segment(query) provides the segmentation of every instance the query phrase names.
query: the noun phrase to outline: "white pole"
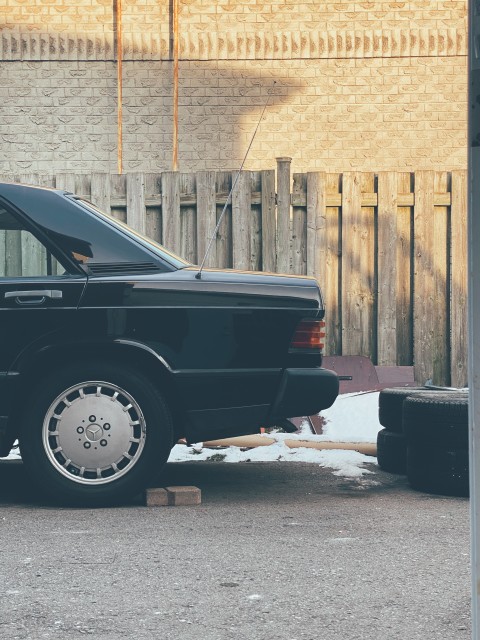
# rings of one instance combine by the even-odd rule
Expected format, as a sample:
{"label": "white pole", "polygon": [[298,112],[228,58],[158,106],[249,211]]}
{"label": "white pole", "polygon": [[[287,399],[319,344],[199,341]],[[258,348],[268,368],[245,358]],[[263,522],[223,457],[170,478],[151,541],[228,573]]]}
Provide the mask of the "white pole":
{"label": "white pole", "polygon": [[468,185],[469,189],[468,206],[468,292],[469,358],[469,427],[470,449],[470,491],[471,537],[472,599],[472,639],[476,640],[480,639],[480,587],[478,583],[480,574],[480,493],[477,488],[480,477],[480,8],[478,0],[469,0],[469,81],[468,104],[469,125],[468,132],[468,166],[469,174]]}

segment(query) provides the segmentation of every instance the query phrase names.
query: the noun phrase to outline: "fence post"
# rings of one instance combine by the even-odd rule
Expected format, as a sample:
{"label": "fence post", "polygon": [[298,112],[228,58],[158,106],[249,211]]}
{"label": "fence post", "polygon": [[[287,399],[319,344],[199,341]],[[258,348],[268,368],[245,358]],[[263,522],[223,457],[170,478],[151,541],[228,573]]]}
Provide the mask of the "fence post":
{"label": "fence post", "polygon": [[277,245],[276,249],[277,261],[277,271],[281,273],[288,273],[290,270],[290,222],[291,200],[290,192],[291,176],[290,174],[292,158],[288,157],[276,157],[277,167]]}

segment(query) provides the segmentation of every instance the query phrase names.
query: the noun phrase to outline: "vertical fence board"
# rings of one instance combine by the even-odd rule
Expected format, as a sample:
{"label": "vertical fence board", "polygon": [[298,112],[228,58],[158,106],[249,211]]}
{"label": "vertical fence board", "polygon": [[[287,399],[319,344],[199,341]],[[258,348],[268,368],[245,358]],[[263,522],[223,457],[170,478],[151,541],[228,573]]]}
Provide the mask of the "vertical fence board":
{"label": "vertical fence board", "polygon": [[126,215],[126,175],[113,174],[111,177],[111,199],[119,200],[123,203],[119,206],[111,207],[111,214],[116,218],[126,223],[127,220]]}
{"label": "vertical fence board", "polygon": [[[249,269],[256,271],[262,270],[262,215],[261,206],[252,203],[251,208],[251,223],[250,227],[251,231],[250,236],[250,265]],[[250,172],[250,193],[258,193],[261,189],[261,172]]]}
{"label": "vertical fence board", "polygon": [[261,206],[262,220],[262,267],[263,271],[276,272],[276,217],[275,194],[275,170],[266,170],[261,172],[261,194],[262,202]]}
{"label": "vertical fence board", "polygon": [[143,173],[130,173],[126,175],[126,189],[127,207],[126,216],[127,224],[134,229],[143,234],[145,233],[146,212],[145,199],[145,185]]}
{"label": "vertical fence board", "polygon": [[[7,231],[7,243],[10,249],[12,258],[15,251],[20,250],[21,256],[16,260],[17,264],[16,268],[20,269],[16,275],[20,276],[37,276],[43,273],[42,265],[46,265],[46,252],[44,247],[29,232],[23,231]],[[37,174],[25,174],[21,176],[21,181],[27,184],[45,186],[51,187],[55,185],[55,180],[53,176]]]}
{"label": "vertical fence board", "polygon": [[[450,262],[448,234],[448,208],[444,206],[434,206],[433,237],[434,242],[433,251],[434,291],[435,315],[436,321],[434,325],[433,340],[433,364],[432,379],[435,384],[450,384],[449,339],[448,319],[449,309],[448,303],[450,292],[449,272]],[[446,193],[448,188],[448,177],[446,172],[436,172],[434,176],[434,193]]]}
{"label": "vertical fence board", "polygon": [[451,294],[450,305],[451,327],[451,384],[455,387],[461,387],[467,385],[467,357],[468,347],[467,324],[467,188],[467,171],[453,171],[451,189],[452,193],[451,216]]}
{"label": "vertical fence board", "polygon": [[[161,175],[157,173],[145,173],[145,189],[146,211],[146,221],[145,225],[146,231],[146,235],[157,242],[161,243],[162,237],[161,212]],[[147,204],[148,200],[155,201],[159,204]]]}
{"label": "vertical fence board", "polygon": [[22,273],[22,240],[20,231],[5,231],[5,276],[19,277]]}
{"label": "vertical fence board", "polygon": [[277,256],[277,270],[281,273],[288,273],[290,265],[290,219],[291,211],[290,180],[291,158],[277,158]]}
{"label": "vertical fence board", "polygon": [[[307,260],[306,234],[307,222],[307,212],[305,207],[296,206],[292,208],[292,231],[291,272],[297,275],[302,275],[306,274],[307,268],[306,264]],[[297,196],[306,195],[307,189],[307,174],[294,174],[293,179],[293,190],[292,194],[295,199]]]}
{"label": "vertical fence board", "polygon": [[81,196],[90,201],[91,199],[91,176],[87,174],[76,174],[75,179],[75,193]]}
{"label": "vertical fence board", "polygon": [[433,376],[434,362],[434,329],[436,321],[435,312],[435,280],[433,255],[434,251],[434,175],[433,171],[420,171],[415,173],[414,237],[414,366],[415,380],[422,384]]}
{"label": "vertical fence board", "polygon": [[[217,223],[216,210],[216,173],[212,171],[203,171],[197,173],[197,258],[199,265],[203,260]],[[205,266],[215,267],[217,263],[217,255],[216,238],[211,243],[210,251],[205,261]]]}
{"label": "vertical fence board", "polygon": [[[55,184],[56,188],[64,190],[75,194],[75,175],[67,173],[60,173],[56,175]],[[108,174],[108,179],[110,182],[110,177]]]}
{"label": "vertical fence board", "polygon": [[162,173],[162,215],[163,243],[166,247],[176,253],[180,253],[180,204],[179,173],[170,171]]}
{"label": "vertical fence board", "polygon": [[397,315],[396,269],[397,235],[397,174],[393,172],[383,172],[378,175],[378,211],[377,215],[378,233],[378,269],[377,336],[378,341],[377,354],[377,361],[379,365],[390,365],[396,363],[397,347],[397,329],[396,325]]}
{"label": "vertical fence board", "polygon": [[[196,205],[191,206],[182,206],[180,212],[180,255],[190,262],[197,263],[197,245],[196,230],[197,226],[196,219]],[[196,175],[193,173],[189,174],[185,173],[180,173],[180,194],[188,199],[193,201],[196,197]]]}
{"label": "vertical fence board", "polygon": [[[364,319],[364,343],[362,355],[369,355],[375,364],[378,356],[377,350],[376,296],[377,292],[376,254],[377,210],[375,206],[361,206],[361,213],[363,232],[362,238],[361,263],[362,284],[363,288],[362,302]],[[376,177],[374,173],[361,173],[361,193],[371,194],[375,193]]]}
{"label": "vertical fence board", "polygon": [[[397,221],[396,278],[396,332],[397,352],[396,361],[398,365],[405,366],[413,364],[413,293],[412,289],[413,271],[413,207],[406,206],[397,208]],[[400,173],[397,177],[397,183],[398,193],[404,195],[412,193],[412,173]]]}
{"label": "vertical fence board", "polygon": [[232,195],[232,231],[233,253],[233,266],[237,269],[249,269],[251,258],[250,244],[251,224],[251,201],[250,172],[242,171],[239,175],[237,183]]}
{"label": "vertical fence board", "polygon": [[[326,220],[327,254],[325,280],[320,283],[324,290],[326,305],[326,354],[342,354],[342,320],[343,316],[342,301],[343,284],[342,273],[342,236],[341,232],[342,226],[342,216],[341,207],[328,206],[326,210]],[[327,196],[341,197],[342,181],[341,174],[326,174],[326,190]]]}
{"label": "vertical fence board", "polygon": [[91,200],[100,210],[110,214],[111,210],[111,186],[110,175],[106,173],[93,173],[91,176]]}
{"label": "vertical fence board", "polygon": [[[216,249],[217,261],[216,266],[225,268],[233,266],[232,229],[231,203],[227,208],[217,234],[216,245]],[[226,198],[231,188],[232,175],[231,172],[217,172],[216,177],[217,183],[216,190],[218,194],[224,194]],[[216,215],[217,221],[222,213],[225,205],[218,205]]]}
{"label": "vertical fence board", "polygon": [[322,172],[309,172],[307,176],[306,190],[307,194],[306,239],[307,271],[307,275],[315,277],[318,281],[323,283],[325,279],[327,252],[326,217],[326,187],[325,174]]}
{"label": "vertical fence board", "polygon": [[343,331],[342,346],[344,355],[370,355],[370,342],[371,330],[370,321],[372,297],[370,270],[370,237],[374,235],[369,228],[369,222],[362,212],[361,201],[361,175],[357,172],[347,172],[343,174],[342,197],[342,310],[343,316],[342,327]]}

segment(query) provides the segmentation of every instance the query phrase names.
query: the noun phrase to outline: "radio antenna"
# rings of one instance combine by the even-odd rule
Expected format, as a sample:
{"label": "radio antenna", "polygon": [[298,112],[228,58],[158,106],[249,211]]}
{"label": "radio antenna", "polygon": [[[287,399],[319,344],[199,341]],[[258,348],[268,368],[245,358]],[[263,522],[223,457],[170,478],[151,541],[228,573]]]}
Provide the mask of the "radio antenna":
{"label": "radio antenna", "polygon": [[[231,199],[232,194],[234,190],[252,145],[269,102],[272,91],[270,91],[255,129],[241,164],[237,172],[224,206],[213,233],[209,240],[209,242],[198,272],[195,277],[197,279],[201,279],[202,272],[208,255],[210,251],[212,244],[216,237],[225,213]],[[273,81],[272,90],[276,82],[277,81]]]}

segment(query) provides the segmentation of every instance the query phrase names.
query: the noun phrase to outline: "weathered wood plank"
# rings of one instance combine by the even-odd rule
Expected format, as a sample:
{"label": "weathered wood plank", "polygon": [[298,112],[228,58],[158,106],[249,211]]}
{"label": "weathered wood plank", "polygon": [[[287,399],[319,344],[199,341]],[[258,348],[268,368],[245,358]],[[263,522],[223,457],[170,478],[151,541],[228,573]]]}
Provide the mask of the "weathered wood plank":
{"label": "weathered wood plank", "polygon": [[344,355],[362,355],[371,356],[373,295],[373,283],[371,265],[373,235],[373,225],[367,214],[361,208],[361,189],[362,175],[357,172],[347,172],[343,174],[342,223],[342,288],[343,330],[342,347]]}
{"label": "weathered wood plank", "polygon": [[70,173],[60,173],[56,175],[55,184],[56,188],[75,194],[75,186],[76,188],[75,179],[75,175]]}
{"label": "weathered wood plank", "polygon": [[434,222],[434,171],[420,171],[415,173],[414,243],[414,277],[414,372],[416,381],[423,384],[428,379],[432,378],[434,371],[434,331],[436,319],[434,258],[434,235],[433,230]]}
{"label": "weathered wood plank", "polygon": [[[47,270],[46,251],[44,246],[29,232],[25,231],[21,231],[21,265],[22,263],[21,276],[26,277],[30,276],[33,277],[47,275]],[[6,232],[9,233],[19,233],[17,232]]]}
{"label": "weathered wood plank", "polygon": [[110,174],[104,173],[92,173],[91,178],[91,201],[102,211],[109,214],[111,213],[111,187]]}
{"label": "weathered wood plank", "polygon": [[[146,231],[146,235],[157,242],[161,243],[162,239],[161,212],[161,174],[155,173],[145,173],[145,193],[146,215],[146,221],[145,225]],[[155,204],[148,204],[153,202]]]}
{"label": "weathered wood plank", "polygon": [[[450,385],[449,340],[449,329],[448,325],[449,307],[450,283],[447,277],[449,273],[448,208],[436,206],[434,210],[433,233],[433,246],[434,296],[435,307],[434,312],[436,320],[434,325],[433,340],[433,368],[432,379],[435,384],[444,385]],[[446,192],[448,187],[448,177],[446,172],[434,172],[434,191],[437,192],[441,190]]]}
{"label": "weathered wood plank", "polygon": [[[216,256],[217,260],[215,266],[222,268],[233,267],[232,227],[232,209],[230,204],[226,209],[225,213],[218,231],[216,241]],[[230,191],[232,183],[232,172],[218,172],[216,175],[216,193]],[[223,211],[224,206],[217,204],[217,209],[216,216],[218,220]]]}
{"label": "weathered wood plank", "polygon": [[[306,231],[307,223],[307,213],[305,207],[292,207],[292,228],[291,251],[291,273],[298,275],[302,275],[306,274],[307,266],[307,245]],[[292,198],[295,194],[302,193],[306,193],[307,189],[307,174],[294,174],[293,181]]]}
{"label": "weathered wood plank", "polygon": [[74,193],[85,198],[86,200],[91,201],[91,175],[87,174],[75,174],[75,184]]}
{"label": "weathered wood plank", "polygon": [[[325,279],[320,281],[324,297],[326,310],[325,320],[326,324],[326,331],[325,354],[330,355],[342,353],[342,321],[343,317],[342,298],[341,258],[342,250],[341,221],[341,207],[326,207],[326,250]],[[325,179],[327,197],[332,194],[339,194],[341,190],[341,174],[326,174]]]}
{"label": "weathered wood plank", "polygon": [[276,220],[275,215],[276,211],[275,198],[275,170],[266,170],[261,172],[261,192],[262,196],[261,205],[262,227],[262,270],[272,272],[276,271],[276,264],[277,260],[276,251]]}
{"label": "weathered wood plank", "polygon": [[[197,225],[196,216],[196,207],[194,206],[180,208],[180,255],[190,262],[197,263],[197,237],[196,229]],[[180,173],[180,184],[179,188],[181,194],[196,194],[196,175],[193,173]]]}
{"label": "weathered wood plank", "polygon": [[251,193],[261,188],[261,173],[252,171],[250,174],[250,209],[251,213],[250,228],[250,270],[258,271],[262,269],[262,214],[261,207],[257,205],[253,206],[251,202]]}
{"label": "weathered wood plank", "polygon": [[126,175],[126,188],[127,206],[126,217],[128,225],[140,233],[144,234],[146,229],[145,185],[144,173],[130,173]]}
{"label": "weathered wood plank", "polygon": [[180,177],[178,172],[169,171],[162,173],[162,215],[163,243],[166,247],[176,253],[180,253]]}
{"label": "weathered wood plank", "polygon": [[126,174],[111,174],[111,212],[112,216],[126,223],[127,222],[126,209],[127,196],[126,193]]}
{"label": "weathered wood plank", "polygon": [[378,174],[378,265],[377,288],[378,292],[377,309],[377,359],[378,365],[396,365],[397,359],[397,306],[396,284],[397,240],[397,174],[393,172],[383,172]]}
{"label": "weathered wood plank", "polygon": [[455,387],[461,387],[467,385],[467,361],[468,345],[467,322],[467,192],[467,171],[453,171],[451,178],[452,201],[451,214],[451,291],[450,306],[451,328],[451,384]]}
{"label": "weathered wood plank", "polygon": [[238,180],[232,195],[232,231],[233,253],[233,268],[246,270],[250,269],[251,257],[250,237],[251,233],[251,216],[250,187],[251,178],[250,172],[242,171],[239,176]]}
{"label": "weathered wood plank", "polygon": [[18,277],[22,275],[22,246],[21,231],[5,231],[5,276]]}
{"label": "weathered wood plank", "polygon": [[[400,206],[398,200],[397,217],[396,284],[396,331],[397,353],[397,365],[404,366],[413,365],[413,294],[411,285],[413,268],[413,209],[409,206]],[[409,173],[398,173],[397,178],[397,190],[406,193],[413,188],[413,176]]]}
{"label": "weathered wood plank", "polygon": [[306,241],[307,253],[307,275],[314,276],[322,287],[325,280],[327,245],[326,228],[326,187],[325,174],[322,172],[311,172],[307,174],[307,215],[306,219],[307,233]]}
{"label": "weathered wood plank", "polygon": [[[214,233],[217,222],[216,209],[216,173],[213,171],[202,171],[197,173],[197,260],[199,265],[203,261],[207,248]],[[215,237],[212,242],[210,247],[209,254],[206,258],[204,266],[213,267],[217,265],[217,242]]]}
{"label": "weathered wood plank", "polygon": [[[361,210],[364,235],[362,242],[364,248],[361,253],[362,259],[363,287],[364,286],[365,297],[363,302],[365,309],[365,337],[368,341],[368,346],[364,347],[367,351],[365,355],[369,354],[373,362],[377,362],[377,325],[375,316],[376,308],[376,293],[377,295],[376,279],[377,275],[375,271],[376,263],[376,208],[372,206],[363,206]],[[376,177],[374,173],[369,172],[361,174],[361,192],[373,192],[375,188]]]}
{"label": "weathered wood plank", "polygon": [[291,199],[290,193],[291,169],[291,158],[277,158],[277,246],[276,250],[277,258],[277,270],[281,273],[289,273],[290,267],[290,247],[291,209],[290,203]]}

